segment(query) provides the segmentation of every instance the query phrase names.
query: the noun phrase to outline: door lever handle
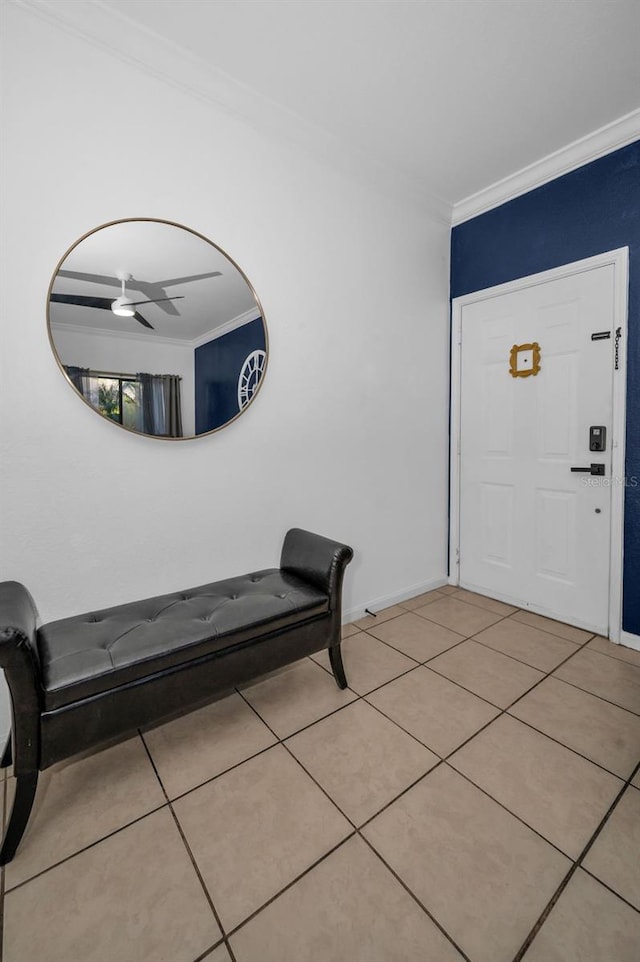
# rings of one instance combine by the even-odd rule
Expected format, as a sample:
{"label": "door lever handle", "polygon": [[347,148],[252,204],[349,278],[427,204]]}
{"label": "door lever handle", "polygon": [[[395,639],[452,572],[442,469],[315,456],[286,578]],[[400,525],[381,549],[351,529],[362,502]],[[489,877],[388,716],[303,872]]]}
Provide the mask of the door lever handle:
{"label": "door lever handle", "polygon": [[570,470],[573,473],[587,473],[593,476],[605,476],[605,464],[601,463],[592,463],[591,465],[583,467],[571,467]]}

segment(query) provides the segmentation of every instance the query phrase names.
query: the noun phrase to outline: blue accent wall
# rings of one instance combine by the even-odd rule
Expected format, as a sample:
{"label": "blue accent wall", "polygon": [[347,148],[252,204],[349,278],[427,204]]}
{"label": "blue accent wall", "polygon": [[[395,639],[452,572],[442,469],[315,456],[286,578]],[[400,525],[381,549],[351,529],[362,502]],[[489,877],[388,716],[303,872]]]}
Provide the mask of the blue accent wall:
{"label": "blue accent wall", "polygon": [[460,296],[621,247],[629,247],[629,303],[626,471],[623,599],[623,629],[640,636],[640,481],[633,487],[633,479],[640,479],[640,140],[504,204],[455,227],[452,232],[451,263],[451,298]]}
{"label": "blue accent wall", "polygon": [[266,350],[265,328],[261,317],[238,328],[195,349],[194,355],[195,371],[195,430],[197,435],[215,429],[226,423],[239,412],[238,399],[238,380],[241,369],[248,355],[255,350]]}

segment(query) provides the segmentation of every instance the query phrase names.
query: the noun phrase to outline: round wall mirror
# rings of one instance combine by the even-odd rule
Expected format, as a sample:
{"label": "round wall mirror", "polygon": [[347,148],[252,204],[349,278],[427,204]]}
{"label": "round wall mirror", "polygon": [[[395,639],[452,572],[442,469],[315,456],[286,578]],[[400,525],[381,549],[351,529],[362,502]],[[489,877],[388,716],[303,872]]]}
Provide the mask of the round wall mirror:
{"label": "round wall mirror", "polygon": [[61,370],[78,395],[100,415],[127,430],[151,436],[172,439],[188,438],[217,431],[237,418],[255,398],[264,377],[268,352],[267,330],[261,305],[247,277],[223,250],[203,236],[181,225],[157,219],[128,219],[102,225],[78,240],[62,258],[52,278],[48,295],[48,327],[51,344]]}

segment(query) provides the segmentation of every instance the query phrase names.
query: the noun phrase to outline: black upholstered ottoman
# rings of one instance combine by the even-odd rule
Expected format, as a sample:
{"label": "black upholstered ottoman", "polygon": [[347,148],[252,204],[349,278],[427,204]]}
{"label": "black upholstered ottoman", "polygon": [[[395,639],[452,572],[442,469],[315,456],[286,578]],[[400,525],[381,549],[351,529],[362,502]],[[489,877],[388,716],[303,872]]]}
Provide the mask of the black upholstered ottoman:
{"label": "black upholstered ottoman", "polygon": [[60,760],[174,714],[191,710],[219,693],[326,647],[338,686],[347,687],[340,652],[341,600],[344,571],[354,552],[347,546],[299,529],[291,529],[285,537],[279,567],[68,618],[36,628],[36,611],[28,591],[17,582],[0,583],[0,666],[4,668],[11,694],[13,714],[12,732],[1,763],[6,767],[13,758],[17,792],[0,854],[0,865],[11,860],[24,833],[35,795],[38,773]]}

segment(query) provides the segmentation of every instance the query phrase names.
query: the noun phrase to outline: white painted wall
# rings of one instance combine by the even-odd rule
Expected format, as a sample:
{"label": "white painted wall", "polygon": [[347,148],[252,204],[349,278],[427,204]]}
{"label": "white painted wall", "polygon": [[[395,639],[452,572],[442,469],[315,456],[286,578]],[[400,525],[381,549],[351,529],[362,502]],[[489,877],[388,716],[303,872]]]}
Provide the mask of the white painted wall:
{"label": "white painted wall", "polygon": [[[264,138],[235,120],[10,5],[5,8],[4,259],[1,323],[1,577],[24,581],[35,597],[43,621],[276,564],[286,528],[297,524],[350,543],[357,551],[346,577],[345,612],[353,614],[445,578],[447,522],[448,345],[448,228],[319,164],[296,148]],[[243,267],[263,303],[270,339],[269,369],[257,402],[233,425],[210,437],[177,443],[137,437],[101,420],[72,393],[59,372],[46,337],[45,304],[48,282],[61,254],[84,232],[111,219],[134,216],[161,217],[193,227],[223,247]]]}
{"label": "white painted wall", "polygon": [[180,376],[182,380],[180,386],[183,426],[183,432],[186,436],[195,434],[195,382],[194,347],[178,343],[158,342],[151,338],[144,338],[102,335],[96,332],[64,329],[64,326],[56,326],[52,333],[58,354],[64,364],[81,366],[108,372],[170,374]]}

